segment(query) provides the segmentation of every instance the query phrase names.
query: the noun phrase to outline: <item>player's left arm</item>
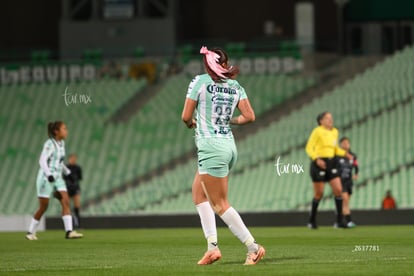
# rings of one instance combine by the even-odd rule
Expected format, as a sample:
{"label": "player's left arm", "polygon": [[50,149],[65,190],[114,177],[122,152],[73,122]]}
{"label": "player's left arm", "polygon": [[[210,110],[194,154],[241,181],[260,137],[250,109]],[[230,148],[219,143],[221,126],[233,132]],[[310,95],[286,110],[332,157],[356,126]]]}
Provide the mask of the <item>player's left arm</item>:
{"label": "player's left arm", "polygon": [[353,177],[354,180],[357,180],[358,179],[359,167],[357,159],[357,157],[354,153],[353,157],[354,156],[353,160],[353,164],[352,164],[354,168],[355,172],[354,176]]}
{"label": "player's left arm", "polygon": [[241,114],[239,116],[231,118],[230,123],[236,125],[241,125],[256,121],[255,120],[255,114],[253,109],[248,98],[243,98],[245,99],[240,100],[237,106],[237,107],[240,111]]}
{"label": "player's left arm", "polygon": [[61,166],[63,167],[63,171],[64,175],[68,176],[69,174],[70,176],[71,172],[69,168],[64,164]]}
{"label": "player's left arm", "polygon": [[238,103],[237,102],[237,107],[241,114],[239,116],[231,118],[230,120],[230,124],[239,125],[248,124],[246,123],[254,122],[256,118],[254,110],[248,98],[247,94],[245,90],[242,86],[239,86],[238,88],[240,95],[240,99]]}

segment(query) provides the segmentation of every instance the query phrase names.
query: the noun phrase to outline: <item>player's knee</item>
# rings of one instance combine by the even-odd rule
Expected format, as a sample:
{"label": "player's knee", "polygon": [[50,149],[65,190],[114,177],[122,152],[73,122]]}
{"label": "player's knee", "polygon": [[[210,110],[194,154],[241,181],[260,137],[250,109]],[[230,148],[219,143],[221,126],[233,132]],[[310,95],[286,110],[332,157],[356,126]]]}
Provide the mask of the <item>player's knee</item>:
{"label": "player's knee", "polygon": [[195,194],[193,192],[192,199],[194,204],[196,205],[209,200],[207,198],[204,194],[199,193]]}
{"label": "player's knee", "polygon": [[68,197],[64,197],[61,199],[61,203],[64,208],[69,208],[70,204],[69,202],[69,198]]}
{"label": "player's knee", "polygon": [[211,205],[213,210],[216,214],[221,215],[223,209],[221,205],[220,204],[216,204],[212,203]]}
{"label": "player's knee", "polygon": [[41,205],[39,209],[40,209],[41,212],[45,212],[48,208],[48,203],[45,203]]}
{"label": "player's knee", "polygon": [[342,197],[342,189],[335,189],[334,191],[333,189],[333,194],[337,197]]}
{"label": "player's knee", "polygon": [[222,202],[215,204],[211,204],[211,205],[213,209],[216,214],[221,216],[229,207],[230,209],[230,206],[228,202],[226,201],[222,201]]}
{"label": "player's knee", "polygon": [[314,194],[314,198],[318,200],[322,199],[323,195],[323,192],[316,191]]}

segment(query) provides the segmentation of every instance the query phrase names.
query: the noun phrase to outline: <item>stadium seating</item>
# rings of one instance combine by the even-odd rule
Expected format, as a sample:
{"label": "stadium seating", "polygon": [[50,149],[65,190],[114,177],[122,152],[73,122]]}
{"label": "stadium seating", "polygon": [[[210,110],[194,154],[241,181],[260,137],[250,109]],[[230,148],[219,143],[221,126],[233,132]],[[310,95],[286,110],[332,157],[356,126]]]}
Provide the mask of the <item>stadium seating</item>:
{"label": "stadium seating", "polygon": [[[193,212],[190,193],[191,182],[195,171],[195,159],[142,183],[137,187],[129,187],[126,192],[117,192],[118,186],[165,164],[195,147],[191,133],[183,127],[179,117],[189,78],[183,75],[170,78],[158,94],[126,123],[104,125],[107,119],[127,100],[143,86],[145,82],[105,80],[101,82],[69,84],[69,93],[90,93],[93,103],[89,105],[75,104],[67,106],[62,95],[67,86],[62,84],[43,84],[0,87],[0,94],[4,103],[4,109],[0,111],[0,124],[4,130],[2,138],[7,142],[0,143],[0,159],[2,163],[0,178],[4,190],[0,197],[0,213],[9,214],[32,212],[37,204],[33,197],[38,155],[46,134],[45,127],[52,115],[67,122],[70,134],[67,144],[67,152],[77,151],[85,173],[83,200],[88,200],[112,191],[113,196],[88,208],[85,213],[92,215],[103,214],[117,214]],[[386,175],[391,169],[406,164],[414,159],[413,148],[409,142],[413,134],[412,121],[414,68],[409,61],[414,55],[414,49],[406,49],[387,60],[301,108],[238,143],[239,160],[230,179],[230,200],[240,211],[289,210],[305,210],[312,196],[312,188],[308,174],[309,161],[304,152],[303,145],[315,124],[314,116],[322,110],[331,110],[341,134],[349,136],[360,159],[361,173],[358,184],[364,182],[365,186],[357,187],[362,196],[354,198],[357,208],[375,208],[385,192],[376,188],[384,185],[382,181],[372,181],[377,175],[385,174],[383,182],[392,183]],[[314,84],[316,80],[281,75],[276,77],[251,75],[239,77],[246,90],[258,115],[291,96]],[[285,164],[298,164],[304,167],[305,173],[277,175],[275,164],[278,155]],[[392,182],[405,181],[399,188],[398,196],[412,193],[406,180],[407,170],[391,176]],[[402,206],[410,207],[414,205],[410,197],[401,196]],[[328,200],[321,203],[321,209],[332,209],[332,202]],[[58,204],[52,204],[50,214],[58,214]],[[375,193],[370,195],[369,203],[364,195],[373,189]],[[16,164],[20,166],[19,170],[13,169]]]}
{"label": "stadium seating", "polygon": [[[0,113],[2,128],[2,140],[0,144],[0,158],[2,165],[0,175],[3,191],[0,196],[0,213],[8,214],[32,212],[37,204],[33,197],[35,189],[35,181],[38,169],[38,159],[43,144],[47,137],[46,127],[48,122],[54,120],[64,120],[68,126],[69,134],[66,148],[67,152],[78,152],[84,171],[95,171],[99,174],[105,171],[105,167],[101,162],[107,155],[108,150],[103,150],[99,142],[104,132],[104,123],[120,106],[145,85],[145,81],[125,80],[126,81],[107,80],[95,81],[97,82],[60,84],[56,83],[7,86],[0,86],[0,94],[3,104]],[[81,95],[89,95],[92,102],[80,102]],[[64,92],[71,93],[72,103],[65,101]],[[92,176],[85,175],[85,180],[91,183]],[[77,104],[73,102],[77,93]],[[91,189],[96,189],[95,185],[91,185]]]}
{"label": "stadium seating", "polygon": [[[194,148],[194,144],[193,137],[186,128],[183,128],[180,117],[176,115],[181,113],[183,101],[183,94],[185,93],[189,80],[186,76],[181,75],[176,77],[171,78],[161,91],[137,114],[126,124],[119,126],[122,130],[124,143],[132,145],[136,151],[128,151],[123,154],[115,156],[118,164],[123,162],[130,166],[124,167],[122,176],[128,175],[131,178],[124,178],[124,181],[131,179],[132,177],[141,175],[150,170],[158,167],[175,157],[178,157],[185,152]],[[252,91],[252,93],[260,93],[260,97],[252,97],[252,103],[255,107],[257,115],[264,112],[273,106],[314,84],[314,78],[299,78],[289,77],[281,75],[276,77],[264,76],[249,76],[241,77],[240,81],[245,87],[247,91]],[[107,191],[114,188],[114,182],[120,183],[121,178],[107,176],[111,181],[102,182],[102,186],[108,184]],[[92,198],[90,194],[86,193],[86,198]],[[163,110],[162,114],[157,110]],[[107,148],[106,143],[102,147]],[[136,162],[130,162],[130,160],[136,160]],[[92,190],[97,196],[96,190]],[[168,97],[168,101],[164,100]]]}
{"label": "stadium seating", "polygon": [[387,190],[391,190],[397,204],[397,209],[413,208],[412,200],[414,193],[412,186],[412,180],[414,176],[414,170],[411,168],[404,168],[398,173],[391,176],[386,174],[381,180],[375,181],[369,181],[365,187],[357,189],[351,201],[351,207],[357,209],[380,209],[384,197]]}
{"label": "stadium seating", "polygon": [[[119,172],[119,174],[113,174],[99,184],[106,186],[107,191],[111,190],[119,184],[144,174],[150,170],[157,168],[165,164],[172,159],[178,157],[194,148],[194,139],[192,133],[181,124],[180,116],[186,91],[189,81],[188,77],[181,75],[170,79],[159,92],[143,109],[130,119],[128,123],[118,125],[117,130],[112,127],[105,128],[105,137],[111,138],[102,142],[102,148],[111,148],[118,147],[110,154],[112,162],[117,167],[108,169],[107,164],[101,165],[107,167],[106,172]],[[261,86],[259,91],[265,96],[267,96],[267,102],[256,102],[258,115],[270,108],[269,104],[273,89],[280,85],[286,88],[287,93],[295,94],[305,86],[294,86],[294,79],[281,76],[273,79],[269,78],[264,80],[265,86]],[[256,77],[246,77],[245,82],[249,88],[250,83],[256,83]],[[122,140],[124,147],[116,146],[120,144],[112,141]],[[278,99],[274,96],[273,104],[277,103]],[[307,86],[313,85],[313,81],[308,81]],[[87,192],[86,198],[92,197]],[[119,154],[120,149],[125,151]],[[95,195],[100,194],[93,191]],[[284,96],[288,98],[289,94]]]}
{"label": "stadium seating", "polygon": [[[8,142],[0,144],[0,157],[4,162],[3,169],[0,173],[0,179],[7,188],[14,183],[21,183],[21,190],[18,194],[25,194],[26,190],[34,191],[34,183],[38,168],[37,159],[46,136],[46,125],[50,120],[61,119],[67,123],[69,130],[69,136],[66,146],[67,153],[74,152],[78,153],[80,162],[84,171],[84,184],[87,188],[83,189],[82,195],[83,201],[111,191],[118,186],[162,165],[194,148],[194,142],[190,131],[183,126],[179,116],[190,78],[184,75],[170,78],[161,91],[126,123],[105,124],[112,114],[127,100],[144,86],[146,82],[127,80],[122,81],[104,80],[88,83],[78,83],[62,84],[56,83],[9,86],[0,87],[0,94],[5,104],[0,114],[0,123],[4,128],[3,140]],[[258,114],[265,111],[273,105],[314,84],[314,79],[280,76],[273,78],[266,76],[247,76],[243,78],[247,90],[257,91],[265,100],[253,102],[257,107]],[[0,207],[0,213],[16,213],[14,206],[3,201],[4,205]],[[28,200],[32,205],[20,208],[23,213],[31,211],[36,204],[34,200]],[[92,102],[81,103],[80,95],[88,95]],[[20,164],[21,170],[11,170],[16,161]],[[77,94],[77,104],[73,103],[75,94]],[[5,193],[1,196],[6,199],[9,194]],[[22,132],[31,134],[22,136]],[[29,198],[32,194],[26,193]]]}
{"label": "stadium seating", "polygon": [[[414,55],[414,49],[407,49],[351,80],[321,98],[317,99],[279,121],[238,143],[239,153],[239,161],[235,169],[236,173],[230,179],[230,200],[241,211],[282,210],[304,210],[308,208],[306,203],[312,198],[312,187],[308,174],[309,161],[302,147],[314,125],[314,115],[323,110],[332,110],[335,120],[335,125],[339,128],[348,127],[341,134],[351,137],[354,151],[358,153],[361,166],[360,178],[356,185],[366,180],[368,184],[360,189],[371,195],[369,201],[362,200],[358,208],[372,208],[378,204],[384,191],[369,193],[373,187],[371,179],[381,174],[386,174],[397,166],[401,166],[414,160],[413,149],[409,138],[414,135],[412,126],[413,94],[412,88],[414,79],[410,77],[414,72],[414,68],[409,61]],[[138,195],[143,188],[153,190],[150,194],[156,194],[155,190],[168,184],[176,189],[175,194],[171,189],[170,194],[158,196],[153,202],[150,197],[142,200],[138,208],[127,208],[117,211],[132,213],[189,212],[193,210],[189,188],[193,177],[190,168],[194,168],[195,160],[191,160],[186,165],[169,172],[162,176],[153,178],[149,183],[144,183],[130,192]],[[292,173],[278,176],[275,166],[275,159],[286,150],[290,150],[288,155],[281,156],[284,164],[301,164],[305,169],[305,173],[298,174]],[[112,205],[114,201],[108,200],[90,210],[91,214],[100,213],[104,204]],[[332,209],[332,202],[326,200],[321,203],[321,209]],[[414,202],[408,197],[404,197],[406,206],[413,206]],[[402,189],[410,185],[406,181],[398,187]],[[404,178],[398,174],[392,178],[399,179]],[[410,192],[408,187],[402,194]],[[142,203],[148,203],[144,208]],[[178,175],[184,177],[179,180]],[[326,194],[330,194],[329,188]]]}

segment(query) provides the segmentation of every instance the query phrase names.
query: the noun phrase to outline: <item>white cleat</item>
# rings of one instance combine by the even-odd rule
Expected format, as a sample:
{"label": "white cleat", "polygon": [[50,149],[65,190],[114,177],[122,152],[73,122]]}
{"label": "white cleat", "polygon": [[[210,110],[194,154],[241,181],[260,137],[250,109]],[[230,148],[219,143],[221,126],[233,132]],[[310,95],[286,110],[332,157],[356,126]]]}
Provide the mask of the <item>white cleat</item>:
{"label": "white cleat", "polygon": [[75,231],[68,231],[66,234],[66,239],[75,239],[82,238],[83,236],[83,234],[81,233],[79,233]]}
{"label": "white cleat", "polygon": [[33,234],[28,232],[25,237],[27,240],[38,240],[37,236],[35,235],[37,234]]}
{"label": "white cleat", "polygon": [[347,223],[347,227],[350,228],[355,228],[356,226],[357,225],[353,222],[351,221]]}

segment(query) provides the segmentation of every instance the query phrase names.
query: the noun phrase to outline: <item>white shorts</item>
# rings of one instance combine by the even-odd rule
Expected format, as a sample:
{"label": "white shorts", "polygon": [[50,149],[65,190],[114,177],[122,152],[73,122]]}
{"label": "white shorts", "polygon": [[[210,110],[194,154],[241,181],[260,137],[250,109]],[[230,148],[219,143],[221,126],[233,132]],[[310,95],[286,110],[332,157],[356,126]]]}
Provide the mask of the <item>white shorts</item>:
{"label": "white shorts", "polygon": [[54,188],[59,191],[67,191],[67,189],[64,181],[61,176],[57,177],[53,183],[50,183],[47,178],[46,178],[42,172],[39,172],[37,176],[36,184],[37,196],[43,198],[49,198],[51,193],[53,192]]}

